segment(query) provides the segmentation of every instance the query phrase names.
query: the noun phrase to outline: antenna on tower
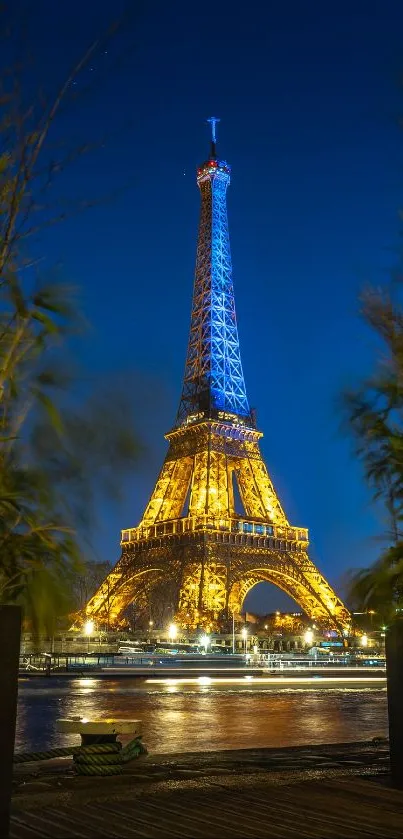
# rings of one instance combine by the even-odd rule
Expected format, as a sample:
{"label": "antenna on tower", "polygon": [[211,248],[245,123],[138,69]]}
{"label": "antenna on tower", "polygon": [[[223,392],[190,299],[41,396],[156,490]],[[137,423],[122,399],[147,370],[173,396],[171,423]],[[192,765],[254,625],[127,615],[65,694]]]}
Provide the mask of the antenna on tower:
{"label": "antenna on tower", "polygon": [[211,142],[211,153],[214,158],[216,155],[216,125],[219,121],[220,123],[220,118],[215,117],[212,117],[208,118],[207,122],[211,124],[212,137]]}

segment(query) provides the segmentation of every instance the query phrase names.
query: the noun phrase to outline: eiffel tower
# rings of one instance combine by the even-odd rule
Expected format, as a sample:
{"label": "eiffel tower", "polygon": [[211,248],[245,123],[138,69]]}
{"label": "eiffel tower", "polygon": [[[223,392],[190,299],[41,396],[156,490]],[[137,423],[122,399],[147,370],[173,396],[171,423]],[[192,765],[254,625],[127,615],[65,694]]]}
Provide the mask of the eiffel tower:
{"label": "eiffel tower", "polygon": [[246,595],[260,580],[273,583],[293,598],[310,618],[324,626],[342,631],[349,627],[350,614],[308,555],[308,530],[290,525],[276,493],[259,449],[260,432],[248,403],[241,361],[235,308],[226,200],[231,168],[216,154],[216,118],[211,118],[212,139],[210,156],[197,171],[197,182],[202,196],[190,331],[182,394],[174,427],[166,436],[169,446],[160,474],[139,526],[121,531],[121,559],[86,606],[86,617],[112,626],[118,624],[124,612],[131,603],[144,612],[167,602],[178,625],[190,629],[198,627],[218,629],[233,615],[239,615]]}

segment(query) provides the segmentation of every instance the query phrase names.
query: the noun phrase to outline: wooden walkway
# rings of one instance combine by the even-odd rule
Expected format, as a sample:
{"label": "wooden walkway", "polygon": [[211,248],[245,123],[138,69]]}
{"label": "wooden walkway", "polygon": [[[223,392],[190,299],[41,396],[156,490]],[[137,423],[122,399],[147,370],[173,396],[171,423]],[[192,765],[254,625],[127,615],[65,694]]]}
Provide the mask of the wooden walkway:
{"label": "wooden walkway", "polygon": [[387,788],[384,779],[366,779],[354,776],[298,781],[262,782],[262,776],[243,785],[241,778],[227,786],[225,779],[188,785],[182,782],[167,790],[133,789],[129,799],[127,789],[124,799],[116,798],[95,800],[62,806],[35,807],[13,812],[10,839],[69,839],[76,836],[85,839],[113,837],[165,837],[173,839],[221,838],[268,837],[272,839],[346,839],[403,837],[403,792]]}

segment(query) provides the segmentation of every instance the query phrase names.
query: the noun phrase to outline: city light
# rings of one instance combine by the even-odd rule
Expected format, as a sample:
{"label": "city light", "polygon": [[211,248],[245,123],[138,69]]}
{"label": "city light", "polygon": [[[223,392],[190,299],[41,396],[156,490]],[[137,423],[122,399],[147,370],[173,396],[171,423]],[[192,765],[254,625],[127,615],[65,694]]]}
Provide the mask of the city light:
{"label": "city light", "polygon": [[85,622],[83,627],[85,635],[89,636],[93,635],[95,627],[94,621],[90,619]]}
{"label": "city light", "polygon": [[361,645],[362,647],[366,647],[368,644],[368,636],[364,634],[361,638]]}
{"label": "city light", "polygon": [[205,652],[207,652],[207,649],[210,642],[210,639],[208,635],[206,634],[202,636],[201,635],[200,641],[201,645],[205,648]]}
{"label": "city light", "polygon": [[313,630],[307,630],[304,635],[304,639],[307,644],[311,644],[313,641],[314,635],[312,631]]}
{"label": "city light", "polygon": [[169,627],[168,631],[169,637],[172,642],[176,639],[178,633],[178,629],[176,625],[175,624],[171,624]]}
{"label": "city light", "polygon": [[151,620],[149,622],[149,627],[151,628],[153,626],[154,622],[155,621]]}

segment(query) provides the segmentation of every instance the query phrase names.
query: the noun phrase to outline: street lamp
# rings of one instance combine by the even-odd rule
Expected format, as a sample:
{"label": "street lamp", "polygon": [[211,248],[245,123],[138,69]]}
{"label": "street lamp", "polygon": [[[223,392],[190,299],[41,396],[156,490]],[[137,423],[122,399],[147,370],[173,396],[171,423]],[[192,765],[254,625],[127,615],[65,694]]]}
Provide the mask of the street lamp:
{"label": "street lamp", "polygon": [[90,652],[90,638],[93,634],[94,633],[95,625],[93,620],[90,619],[85,622],[83,629],[84,629],[84,633],[88,638],[88,652]]}
{"label": "street lamp", "polygon": [[207,653],[207,649],[210,642],[210,639],[208,635],[206,634],[202,636],[201,635],[200,642],[203,647],[204,647],[205,653]]}
{"label": "street lamp", "polygon": [[247,641],[248,631],[246,627],[243,627],[241,631],[242,636],[244,640],[245,646],[245,656],[247,653]]}
{"label": "street lamp", "polygon": [[312,644],[314,636],[314,635],[311,629],[309,629],[305,632],[304,637],[304,639],[307,645]]}
{"label": "street lamp", "polygon": [[368,636],[364,634],[361,638],[361,646],[363,647],[367,647],[368,645]]}
{"label": "street lamp", "polygon": [[177,626],[176,625],[172,623],[169,627],[168,632],[170,641],[172,642],[177,638],[178,630]]}

